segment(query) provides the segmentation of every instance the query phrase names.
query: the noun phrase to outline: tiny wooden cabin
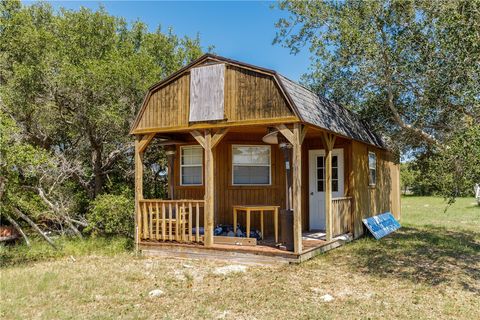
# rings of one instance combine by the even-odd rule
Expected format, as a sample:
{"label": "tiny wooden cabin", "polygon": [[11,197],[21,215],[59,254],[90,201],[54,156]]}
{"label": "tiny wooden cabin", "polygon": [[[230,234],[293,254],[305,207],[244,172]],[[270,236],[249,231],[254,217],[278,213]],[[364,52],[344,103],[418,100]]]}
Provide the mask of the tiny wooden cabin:
{"label": "tiny wooden cabin", "polygon": [[[131,132],[135,137],[136,242],[142,250],[162,250],[181,247],[199,250],[206,248],[225,255],[230,251],[282,256],[298,262],[349,237],[357,238],[363,234],[362,218],[389,211],[398,219],[400,214],[399,163],[380,138],[352,113],[341,106],[319,96],[274,71],[217,56],[206,54],[149,89]],[[169,162],[169,199],[143,199],[143,155],[154,138],[165,148]],[[281,233],[289,230],[279,230],[278,215],[288,204],[293,210],[293,252],[282,251],[277,245],[281,242],[276,231]],[[261,230],[261,239],[238,237],[243,231],[249,237],[251,230]],[[232,227],[227,236],[217,236],[220,225]],[[283,145],[266,143],[265,135],[283,141]],[[280,147],[290,150],[291,160],[286,164],[285,154]],[[291,188],[287,187],[287,172],[291,174]],[[240,228],[233,228],[234,220]]]}

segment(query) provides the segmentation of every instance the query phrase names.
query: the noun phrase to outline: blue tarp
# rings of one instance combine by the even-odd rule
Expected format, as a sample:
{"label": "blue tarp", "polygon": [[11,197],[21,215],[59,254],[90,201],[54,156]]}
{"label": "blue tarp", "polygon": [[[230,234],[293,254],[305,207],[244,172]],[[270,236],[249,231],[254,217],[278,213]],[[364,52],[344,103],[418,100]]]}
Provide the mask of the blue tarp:
{"label": "blue tarp", "polygon": [[382,214],[364,219],[362,220],[365,225],[372,234],[377,240],[387,235],[401,227],[399,223],[393,216],[390,212],[387,212]]}

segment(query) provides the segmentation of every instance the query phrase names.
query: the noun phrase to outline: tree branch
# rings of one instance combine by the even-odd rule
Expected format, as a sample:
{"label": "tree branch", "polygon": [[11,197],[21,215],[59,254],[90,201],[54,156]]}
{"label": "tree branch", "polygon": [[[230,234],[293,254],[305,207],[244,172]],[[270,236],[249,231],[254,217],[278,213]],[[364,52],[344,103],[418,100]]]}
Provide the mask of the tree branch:
{"label": "tree branch", "polygon": [[381,34],[383,47],[381,51],[382,57],[384,64],[384,80],[387,92],[387,105],[392,114],[394,121],[402,128],[408,131],[412,132],[426,141],[431,144],[441,147],[440,142],[433,136],[422,130],[411,125],[406,123],[402,118],[399,111],[395,105],[392,85],[393,81],[393,73],[391,69],[390,59],[388,57],[386,50],[387,44],[387,40],[386,35],[384,31],[380,22],[377,22],[377,28]]}
{"label": "tree branch", "polygon": [[18,209],[19,208],[14,207],[14,210],[16,214],[24,220],[46,240],[53,248],[57,249],[56,245],[55,244],[31,219]]}
{"label": "tree branch", "polygon": [[57,206],[52,203],[46,196],[45,193],[42,188],[38,187],[36,189],[40,197],[51,209],[53,211],[58,215],[66,222],[69,227],[79,238],[83,238],[82,234],[81,233],[73,224],[68,218],[66,214]]}
{"label": "tree branch", "polygon": [[130,142],[124,145],[118,149],[117,149],[113,151],[106,157],[105,161],[102,166],[102,171],[105,170],[109,169],[118,159],[122,154],[128,151],[133,148],[133,144],[134,143]]}
{"label": "tree branch", "polygon": [[27,246],[31,246],[30,242],[28,238],[21,227],[20,226],[10,215],[4,212],[2,214],[4,215],[7,220],[8,221],[9,221],[20,234],[24,239]]}

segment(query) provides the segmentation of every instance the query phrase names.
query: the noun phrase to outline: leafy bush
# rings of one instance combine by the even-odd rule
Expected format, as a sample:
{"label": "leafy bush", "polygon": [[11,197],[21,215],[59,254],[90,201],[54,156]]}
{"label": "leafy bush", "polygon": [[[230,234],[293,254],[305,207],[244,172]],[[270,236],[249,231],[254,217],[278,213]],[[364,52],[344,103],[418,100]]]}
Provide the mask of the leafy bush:
{"label": "leafy bush", "polygon": [[124,195],[103,194],[99,196],[92,202],[90,210],[87,214],[88,226],[85,230],[94,234],[115,235],[121,235],[131,237],[133,237],[134,231],[134,199]]}

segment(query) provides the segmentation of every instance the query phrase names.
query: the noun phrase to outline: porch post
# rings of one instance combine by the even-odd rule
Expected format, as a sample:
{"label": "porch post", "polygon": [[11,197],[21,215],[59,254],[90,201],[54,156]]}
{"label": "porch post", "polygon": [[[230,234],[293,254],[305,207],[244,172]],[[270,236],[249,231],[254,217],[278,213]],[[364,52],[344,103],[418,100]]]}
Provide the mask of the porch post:
{"label": "porch post", "polygon": [[142,136],[136,136],[135,141],[135,154],[134,158],[135,164],[135,238],[136,248],[138,251],[138,245],[140,241],[142,236],[141,230],[141,209],[139,203],[139,201],[143,200],[143,160],[144,152],[150,142],[154,137],[155,133]]}
{"label": "porch post", "polygon": [[141,137],[137,136],[135,140],[135,159],[134,157],[135,163],[135,241],[138,251],[138,245],[140,241],[141,235],[141,226],[140,228],[141,215],[139,203],[140,200],[143,200],[143,153],[140,152],[139,148]]}
{"label": "porch post", "polygon": [[197,131],[192,131],[191,134],[204,149],[205,161],[205,193],[204,198],[205,202],[204,213],[205,217],[204,222],[204,242],[205,246],[209,247],[213,245],[214,223],[215,194],[214,175],[214,154],[213,150],[223,137],[224,137],[228,130],[226,129],[220,129],[213,137],[210,130],[205,130],[204,137]]}
{"label": "porch post", "polygon": [[206,246],[213,246],[214,218],[214,203],[215,199],[214,190],[214,159],[212,147],[212,138],[210,130],[205,130],[205,144],[204,148],[205,154],[205,220],[204,237]]}
{"label": "porch post", "polygon": [[332,151],[334,146],[335,140],[335,135],[325,132],[324,132],[323,136],[325,148],[325,203],[326,225],[326,240],[331,241],[333,237],[333,223],[332,200]]}
{"label": "porch post", "polygon": [[300,123],[295,123],[293,126],[293,132],[283,124],[276,127],[292,145],[293,153],[292,170],[293,186],[292,184],[293,220],[293,229],[294,253],[301,254],[303,249],[302,246],[302,189],[302,145],[307,129],[308,128]]}
{"label": "porch post", "polygon": [[301,254],[303,249],[302,242],[302,145],[306,129],[301,123],[295,123],[293,129],[295,143],[293,146],[293,161],[292,165],[293,169],[292,173],[293,177],[293,197],[294,219],[294,253]]}

